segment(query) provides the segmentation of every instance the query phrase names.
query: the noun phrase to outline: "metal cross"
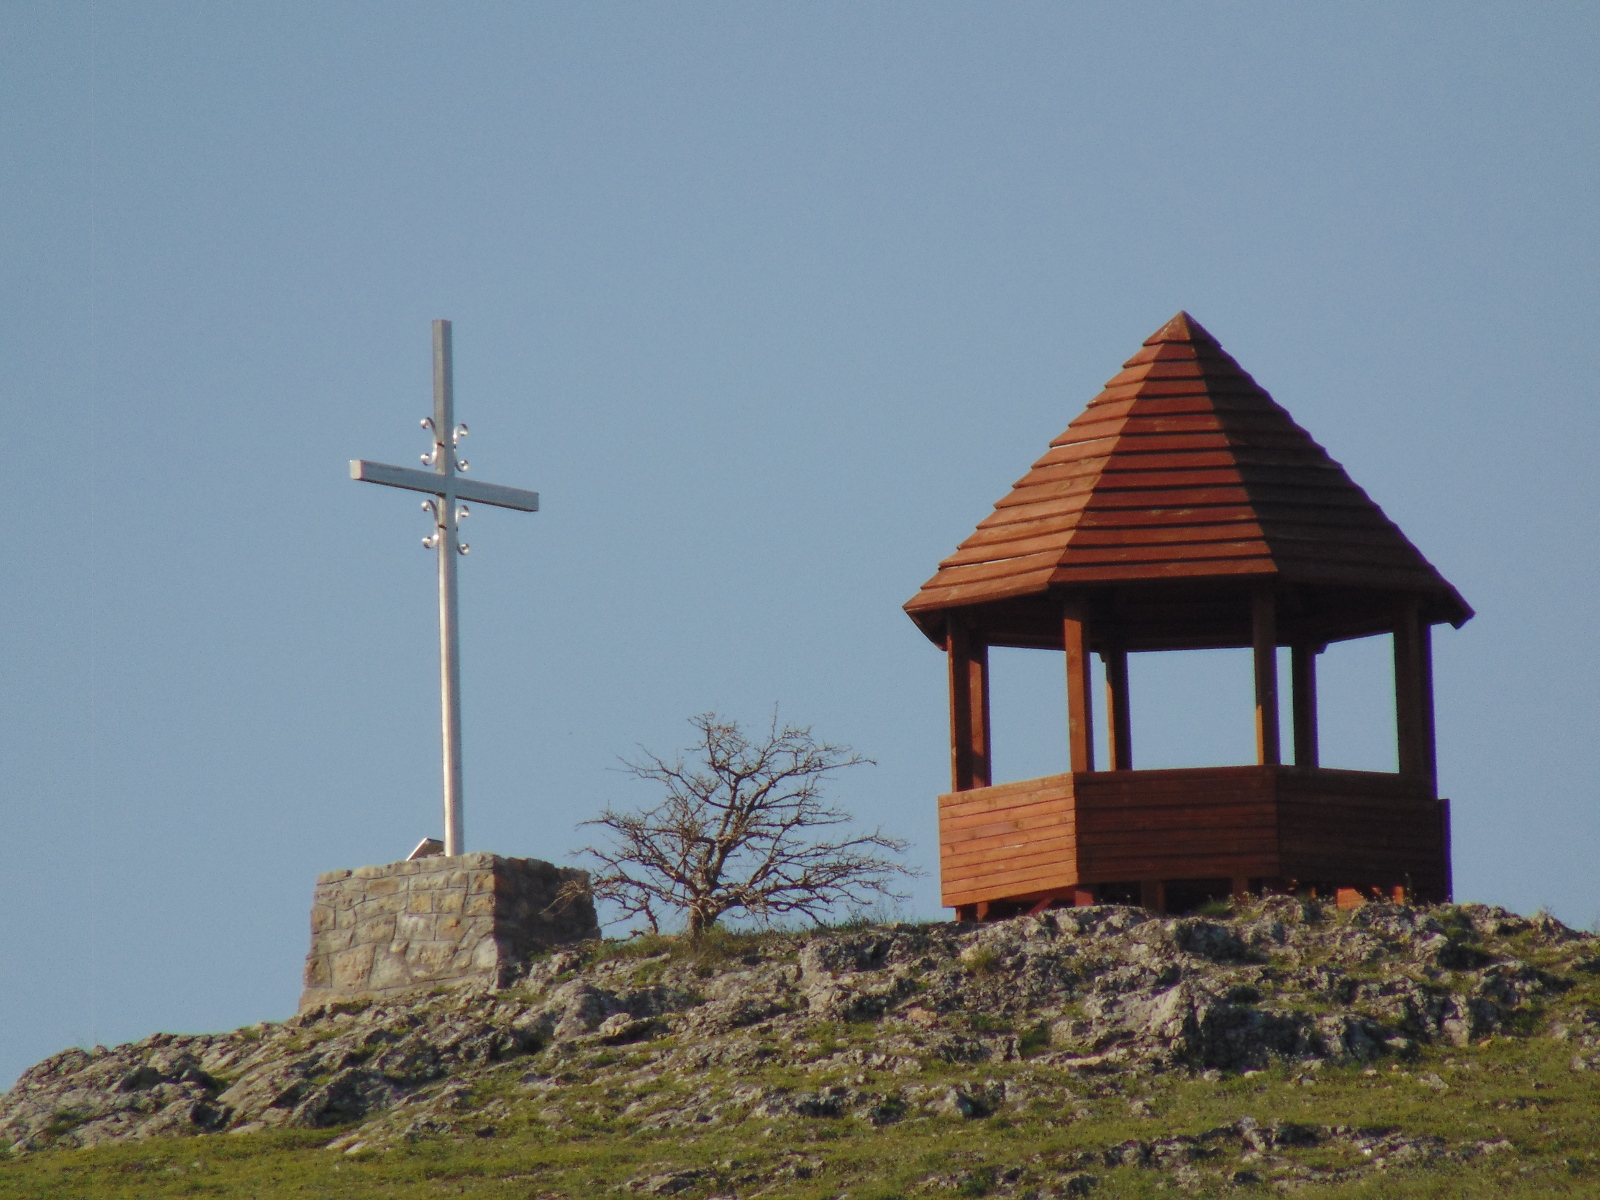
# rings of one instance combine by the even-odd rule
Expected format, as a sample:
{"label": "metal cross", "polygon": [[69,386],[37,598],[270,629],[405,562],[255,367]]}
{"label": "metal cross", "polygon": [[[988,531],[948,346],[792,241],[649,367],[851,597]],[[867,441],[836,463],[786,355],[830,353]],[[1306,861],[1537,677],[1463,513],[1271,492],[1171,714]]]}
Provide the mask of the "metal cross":
{"label": "metal cross", "polygon": [[433,494],[422,506],[434,516],[435,530],[422,544],[437,551],[439,600],[440,669],[445,856],[464,854],[458,621],[457,616],[457,556],[468,552],[469,546],[459,541],[458,520],[469,515],[464,500],[524,511],[539,511],[538,493],[465,479],[456,473],[468,470],[468,462],[457,457],[457,446],[468,430],[454,421],[451,322],[437,319],[433,323],[434,416],[421,420],[422,427],[432,432],[433,449],[421,459],[431,472],[360,460],[350,461],[351,479]]}

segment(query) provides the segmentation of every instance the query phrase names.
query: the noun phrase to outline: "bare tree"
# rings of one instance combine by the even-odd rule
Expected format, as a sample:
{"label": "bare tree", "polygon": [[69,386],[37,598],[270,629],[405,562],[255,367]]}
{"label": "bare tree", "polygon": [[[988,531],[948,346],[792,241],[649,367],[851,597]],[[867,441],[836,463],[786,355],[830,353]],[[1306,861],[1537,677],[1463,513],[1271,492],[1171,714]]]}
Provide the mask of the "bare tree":
{"label": "bare tree", "polygon": [[876,900],[905,899],[890,888],[891,879],[918,873],[886,855],[900,855],[908,843],[875,830],[864,834],[825,834],[853,819],[821,798],[824,779],[838,770],[871,762],[847,747],[816,741],[809,727],[779,725],[775,710],[769,731],[758,739],[746,735],[737,722],[707,712],[689,720],[699,735],[696,744],[669,761],[645,749],[638,760],[622,759],[628,774],[663,785],[667,796],[658,806],[624,813],[609,805],[591,822],[608,832],[610,845],[581,850],[598,865],[587,885],[569,885],[573,892],[616,903],[626,920],[642,917],[654,933],[670,913],[684,913],[690,938],[698,938],[726,913],[739,912],[763,922],[792,913],[817,921],[836,906],[860,908]]}

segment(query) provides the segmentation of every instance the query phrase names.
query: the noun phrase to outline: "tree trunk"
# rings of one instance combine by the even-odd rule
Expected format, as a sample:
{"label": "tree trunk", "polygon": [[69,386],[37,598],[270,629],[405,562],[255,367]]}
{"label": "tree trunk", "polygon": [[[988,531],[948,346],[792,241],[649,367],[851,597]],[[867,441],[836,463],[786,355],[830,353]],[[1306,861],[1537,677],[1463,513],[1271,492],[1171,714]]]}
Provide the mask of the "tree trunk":
{"label": "tree trunk", "polygon": [[688,920],[687,935],[691,941],[698,941],[709,929],[715,925],[717,918],[716,914],[709,914],[699,907],[691,907],[688,911]]}

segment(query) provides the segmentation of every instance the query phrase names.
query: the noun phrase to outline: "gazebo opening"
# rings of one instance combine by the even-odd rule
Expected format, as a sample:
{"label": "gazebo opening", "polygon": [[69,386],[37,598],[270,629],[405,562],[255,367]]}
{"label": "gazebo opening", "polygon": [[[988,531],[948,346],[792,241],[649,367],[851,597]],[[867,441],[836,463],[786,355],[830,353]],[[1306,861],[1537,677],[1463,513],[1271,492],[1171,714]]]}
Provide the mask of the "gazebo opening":
{"label": "gazebo opening", "polygon": [[[942,898],[964,918],[985,920],[1060,905],[1136,900],[1158,911],[1182,911],[1216,898],[1265,891],[1307,891],[1354,903],[1367,896],[1450,896],[1449,804],[1436,795],[1430,628],[1469,620],[1472,609],[1343,471],[1187,314],[1181,313],[1151,337],[905,607],[949,661],[952,791],[940,798]],[[1132,664],[1144,653],[1228,649],[1249,653],[1250,685],[1244,712],[1253,751],[1242,764],[1160,769],[1142,768],[1133,719]],[[1336,769],[1322,763],[1317,674],[1328,647],[1390,634],[1396,761],[1393,771]],[[997,783],[991,716],[990,650],[997,647],[1053,651],[1065,677],[1064,772]]]}
{"label": "gazebo opening", "polygon": [[991,727],[995,742],[993,775],[996,782],[1007,782],[1059,773],[1068,768],[1067,747],[1060,731],[1066,727],[1066,700],[1060,655],[998,646],[990,652],[992,706]]}
{"label": "gazebo opening", "polygon": [[1392,635],[1378,635],[1331,644],[1318,659],[1320,761],[1325,767],[1392,773],[1398,771],[1398,723],[1396,719]]}
{"label": "gazebo opening", "polygon": [[[1132,761],[1141,769],[1209,767],[1247,764],[1254,761],[1253,706],[1253,666],[1249,652],[1239,648],[1131,653],[1128,658]],[[1106,733],[1097,728],[1097,764],[1110,762]],[[1106,696],[1103,683],[1094,694]]]}

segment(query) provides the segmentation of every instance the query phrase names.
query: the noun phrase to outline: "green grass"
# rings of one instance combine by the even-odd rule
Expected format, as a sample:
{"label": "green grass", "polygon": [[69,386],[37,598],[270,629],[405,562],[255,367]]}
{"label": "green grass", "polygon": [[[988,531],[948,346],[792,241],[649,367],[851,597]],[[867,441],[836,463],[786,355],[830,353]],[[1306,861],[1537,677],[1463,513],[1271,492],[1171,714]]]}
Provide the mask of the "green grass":
{"label": "green grass", "polygon": [[[564,1094],[575,1120],[556,1133],[536,1116],[545,1101],[527,1098],[516,1081],[529,1062],[514,1064],[475,1093],[478,1104],[500,1103],[492,1134],[478,1137],[470,1112],[461,1135],[404,1142],[385,1152],[340,1153],[322,1148],[345,1130],[303,1131],[149,1141],[0,1161],[0,1199],[117,1200],[194,1196],[284,1197],[576,1197],[615,1194],[634,1176],[688,1170],[707,1172],[680,1196],[761,1190],[776,1200],[820,1200],[847,1192],[855,1200],[900,1196],[1021,1194],[1029,1186],[1059,1184],[1062,1169],[1096,1176],[1095,1197],[1173,1196],[1172,1172],[1155,1168],[1078,1163],[1077,1156],[1122,1142],[1201,1132],[1249,1115],[1260,1121],[1391,1129],[1457,1144],[1506,1138],[1514,1148],[1467,1163],[1373,1171],[1363,1179],[1298,1187],[1293,1194],[1309,1198],[1531,1197],[1600,1195],[1600,1082],[1569,1069],[1570,1049],[1551,1040],[1496,1039],[1489,1046],[1428,1051],[1415,1063],[1325,1069],[1307,1076],[1291,1067],[1211,1081],[1177,1074],[1127,1081],[1040,1071],[1029,1063],[929,1069],[912,1083],[998,1078],[1030,1071],[1072,1097],[1080,1116],[1055,1092],[1025,1109],[985,1119],[913,1118],[875,1129],[858,1118],[752,1120],[691,1130],[654,1131],[616,1115],[627,1100],[605,1072],[644,1061],[613,1062],[614,1051],[575,1065],[577,1080]],[[1200,1176],[1178,1195],[1276,1195],[1268,1183],[1236,1187],[1227,1181],[1241,1167],[1235,1143],[1219,1159],[1194,1164]],[[756,1082],[815,1089],[829,1081],[785,1069],[759,1073],[711,1072],[693,1082],[696,1088],[730,1088]],[[1289,1163],[1326,1170],[1359,1165],[1360,1155],[1340,1142],[1280,1152]],[[787,1164],[821,1163],[816,1174],[768,1181]],[[1431,1074],[1445,1081],[1445,1091],[1420,1081]],[[922,1186],[931,1175],[944,1181],[936,1190]],[[1020,1168],[1022,1178],[1007,1185],[1006,1174]]]}

